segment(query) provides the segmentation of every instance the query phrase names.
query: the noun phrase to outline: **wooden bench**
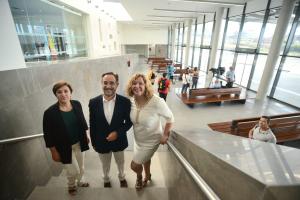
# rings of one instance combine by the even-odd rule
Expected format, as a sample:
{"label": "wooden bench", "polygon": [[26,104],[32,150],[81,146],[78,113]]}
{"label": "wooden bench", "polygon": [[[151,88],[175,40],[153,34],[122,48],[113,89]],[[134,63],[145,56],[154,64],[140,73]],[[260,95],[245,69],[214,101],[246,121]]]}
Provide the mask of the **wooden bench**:
{"label": "wooden bench", "polygon": [[165,57],[149,57],[147,61],[147,63],[152,62],[150,61],[154,62],[153,61],[161,60],[165,60]]}
{"label": "wooden bench", "polygon": [[167,70],[167,64],[165,63],[162,63],[158,64],[157,68],[158,66],[157,72],[160,73],[168,71]]}
{"label": "wooden bench", "polygon": [[[277,143],[281,143],[289,141],[300,140],[300,113],[289,113],[291,114],[276,115],[270,116],[270,127],[275,135],[277,139]],[[248,138],[248,134],[251,129],[259,122],[260,117],[253,118],[246,118],[242,119],[232,120],[232,122],[226,122],[207,124],[213,130],[221,132],[240,136]]]}
{"label": "wooden bench", "polygon": [[178,63],[174,65],[175,69],[177,70],[178,69],[182,69],[182,64]]}
{"label": "wooden bench", "polygon": [[177,96],[179,96],[183,102],[184,103],[191,107],[193,107],[195,103],[216,103],[220,106],[222,102],[226,102],[226,101],[243,103],[243,105],[246,101],[246,96],[245,92],[243,93],[242,94],[242,89],[237,87],[238,88],[219,88],[221,89],[206,88],[190,89],[189,94],[190,95],[182,94],[177,94]]}

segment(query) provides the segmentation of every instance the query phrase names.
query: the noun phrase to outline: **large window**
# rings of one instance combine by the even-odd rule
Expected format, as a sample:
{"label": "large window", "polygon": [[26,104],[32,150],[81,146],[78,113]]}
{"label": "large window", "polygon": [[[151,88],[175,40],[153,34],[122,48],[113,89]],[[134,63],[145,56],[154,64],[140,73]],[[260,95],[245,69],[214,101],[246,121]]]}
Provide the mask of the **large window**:
{"label": "large window", "polygon": [[298,24],[293,40],[293,41],[288,54],[290,56],[296,56],[300,57],[300,28]]}
{"label": "large window", "polygon": [[231,50],[235,50],[238,37],[239,30],[240,26],[241,16],[237,16],[235,17],[231,17],[228,22],[228,24],[226,36],[225,41],[225,45],[224,49]]}
{"label": "large window", "polygon": [[29,0],[9,0],[9,2],[16,29],[24,56],[26,62],[32,61],[49,60],[66,59],[75,57],[87,56],[86,39],[83,27],[83,14],[79,12],[66,7],[66,6],[55,4],[49,1]]}
{"label": "large window", "polygon": [[248,82],[254,57],[254,55],[252,54],[238,54],[235,70],[235,76],[236,80],[235,81],[236,83],[245,87],[246,87]]}
{"label": "large window", "polygon": [[193,51],[193,47],[190,47],[190,48],[189,52],[190,50],[189,55],[188,65],[191,66],[192,66],[192,57]]}
{"label": "large window", "polygon": [[193,65],[194,67],[198,67],[199,63],[200,49],[201,48],[195,48],[194,55]]}
{"label": "large window", "polygon": [[234,52],[230,51],[223,51],[222,59],[221,63],[221,67],[225,67],[226,69],[226,71],[228,71],[230,66],[232,66],[233,62],[234,54]]}
{"label": "large window", "polygon": [[189,51],[188,65],[191,66],[192,66],[193,49],[194,45],[195,29],[195,27],[196,27],[193,23],[193,25],[191,25],[191,30],[190,45],[190,51],[189,49],[190,53]]}
{"label": "large window", "polygon": [[274,94],[274,98],[275,98],[293,105],[300,107],[300,86],[299,88],[300,80],[300,69],[299,65],[300,61],[300,58],[287,57],[283,68],[281,72],[280,78]]}
{"label": "large window", "polygon": [[213,22],[207,22],[206,24],[205,22],[205,27],[203,39],[203,46],[209,47],[211,43],[212,32],[213,26]]}
{"label": "large window", "polygon": [[[277,9],[271,9],[270,11],[270,15],[268,19],[268,21],[266,25],[265,32],[263,38],[262,44],[260,49],[260,53],[268,53],[269,51],[272,40],[275,30],[276,27],[279,14],[280,8],[275,8]],[[286,43],[288,36],[288,35],[290,32],[293,16],[292,17],[290,20],[289,25],[287,29],[286,33],[284,37],[284,41],[281,47],[281,53],[282,53]]]}
{"label": "large window", "polygon": [[200,70],[206,72],[208,64],[210,50],[206,49],[202,49],[202,54],[201,63]]}
{"label": "large window", "polygon": [[256,49],[261,29],[264,16],[264,12],[258,12],[256,13],[248,14],[246,15],[244,24],[241,36],[239,48],[254,49]]}
{"label": "large window", "polygon": [[255,91],[259,90],[258,89],[258,88],[262,75],[266,62],[267,58],[267,55],[259,55],[257,59],[255,70],[253,75],[251,83],[250,88],[251,89]]}
{"label": "large window", "polygon": [[197,24],[197,28],[196,37],[195,45],[196,47],[200,47],[201,45],[202,32],[203,28],[203,24]]}

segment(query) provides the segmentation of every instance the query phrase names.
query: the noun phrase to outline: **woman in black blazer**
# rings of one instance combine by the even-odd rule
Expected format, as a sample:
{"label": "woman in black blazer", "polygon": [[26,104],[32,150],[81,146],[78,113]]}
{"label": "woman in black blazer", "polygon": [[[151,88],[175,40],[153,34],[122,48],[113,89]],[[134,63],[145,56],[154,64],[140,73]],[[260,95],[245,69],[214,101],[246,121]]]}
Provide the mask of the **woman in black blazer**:
{"label": "woman in black blazer", "polygon": [[68,183],[68,190],[71,195],[77,194],[77,186],[83,187],[87,187],[90,185],[86,182],[82,182],[84,170],[84,155],[82,152],[89,149],[88,145],[89,141],[87,134],[88,127],[79,101],[71,100],[72,89],[71,85],[64,81],[59,81],[54,85],[52,90],[58,101],[58,102],[49,107],[44,113],[43,122],[44,140],[45,138],[46,147],[50,149],[53,161],[62,163],[66,172]]}

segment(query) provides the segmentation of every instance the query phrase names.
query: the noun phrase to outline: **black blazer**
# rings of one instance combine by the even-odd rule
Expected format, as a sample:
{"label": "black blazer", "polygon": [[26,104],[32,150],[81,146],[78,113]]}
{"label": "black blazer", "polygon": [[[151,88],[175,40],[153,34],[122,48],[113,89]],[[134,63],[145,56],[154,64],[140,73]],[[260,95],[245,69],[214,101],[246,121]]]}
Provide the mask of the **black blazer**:
{"label": "black blazer", "polygon": [[[61,162],[65,164],[70,164],[72,161],[72,145],[68,135],[66,127],[59,109],[59,105],[58,102],[48,108],[44,113],[43,119],[43,123],[44,139],[47,147],[49,148],[54,146],[59,153],[61,158]],[[81,105],[79,101],[71,100],[71,103],[79,124],[80,131],[79,134],[79,138],[81,149],[81,151],[85,151],[89,149],[87,141],[86,131],[88,128],[82,109]]]}
{"label": "black blazer", "polygon": [[[120,95],[116,95],[116,100],[113,114],[110,126],[105,117],[103,106],[103,96],[101,95],[90,100],[89,104],[90,118],[90,135],[93,146],[98,153],[108,153],[112,151],[114,152],[118,151],[122,151],[127,148],[128,144],[126,133],[131,128],[132,124],[130,117],[131,103],[129,99]],[[118,135],[117,140],[109,142],[105,139],[112,131],[116,131]]]}

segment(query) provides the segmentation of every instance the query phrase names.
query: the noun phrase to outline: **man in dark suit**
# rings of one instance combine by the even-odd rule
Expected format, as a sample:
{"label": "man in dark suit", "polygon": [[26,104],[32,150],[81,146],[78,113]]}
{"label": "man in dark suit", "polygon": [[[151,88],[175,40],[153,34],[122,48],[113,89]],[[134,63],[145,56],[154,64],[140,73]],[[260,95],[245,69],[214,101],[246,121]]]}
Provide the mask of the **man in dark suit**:
{"label": "man in dark suit", "polygon": [[94,148],[99,154],[103,169],[104,187],[111,187],[109,176],[110,166],[112,154],[113,154],[118,167],[120,184],[121,187],[127,187],[127,183],[124,172],[124,149],[127,148],[128,144],[126,133],[131,127],[132,123],[130,117],[131,104],[129,99],[120,95],[116,94],[116,90],[119,84],[118,79],[118,75],[111,72],[102,74],[102,83],[103,95],[100,95],[90,100],[89,104],[90,118],[90,132],[92,144]]}

